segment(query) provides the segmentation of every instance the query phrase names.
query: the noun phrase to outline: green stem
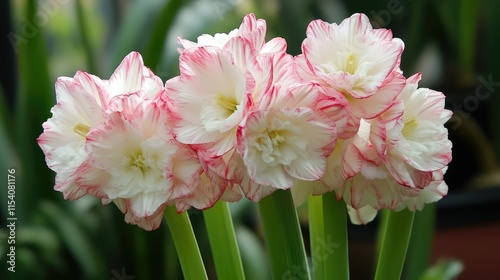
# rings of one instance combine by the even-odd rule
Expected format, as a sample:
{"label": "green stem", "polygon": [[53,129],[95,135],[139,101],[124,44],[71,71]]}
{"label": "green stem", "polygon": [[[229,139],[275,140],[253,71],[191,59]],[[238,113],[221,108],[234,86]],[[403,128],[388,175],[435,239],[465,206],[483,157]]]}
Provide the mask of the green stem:
{"label": "green stem", "polygon": [[197,280],[208,279],[205,269],[198,246],[189,218],[186,212],[178,214],[176,210],[175,206],[167,206],[164,215],[171,234],[174,241],[185,279],[188,280]]}
{"label": "green stem", "polygon": [[385,280],[400,279],[411,234],[412,226],[415,213],[406,209],[399,212],[389,211],[385,232],[382,243],[382,246],[379,257],[375,276],[375,280]]}
{"label": "green stem", "polygon": [[294,207],[290,190],[277,190],[272,194],[263,199],[259,203],[260,218],[263,225],[267,249],[270,260],[273,279],[309,279],[309,272],[307,264],[303,240],[296,211]]}
{"label": "green stem", "polygon": [[324,235],[323,215],[323,211],[322,196],[309,196],[308,201],[309,224],[310,238],[310,244],[312,260],[312,265],[313,275],[315,280],[326,280],[325,276],[326,274],[326,267],[322,257],[325,255],[325,246],[322,246],[323,240],[325,240]]}
{"label": "green stem", "polygon": [[428,267],[430,260],[435,227],[436,203],[432,203],[426,205],[422,211],[416,213],[407,255],[408,260],[407,265],[405,268],[406,280],[414,280],[421,279],[424,272]]}
{"label": "green stem", "polygon": [[374,261],[375,267],[378,262],[378,258],[380,254],[384,237],[385,236],[385,232],[387,225],[388,218],[390,210],[388,209],[382,209],[378,211],[379,222],[376,235],[376,242],[375,246],[376,250],[375,253],[376,255]]}
{"label": "green stem", "polygon": [[334,192],[330,192],[322,195],[323,219],[324,232],[323,249],[325,254],[324,261],[325,270],[324,271],[324,279],[349,279],[349,258],[348,247],[347,224],[347,214],[345,202],[342,200],[337,200]]}
{"label": "green stem", "polygon": [[245,279],[242,263],[231,216],[228,204],[223,201],[219,201],[211,208],[203,211],[207,230],[218,279],[222,280],[226,279],[233,280]]}

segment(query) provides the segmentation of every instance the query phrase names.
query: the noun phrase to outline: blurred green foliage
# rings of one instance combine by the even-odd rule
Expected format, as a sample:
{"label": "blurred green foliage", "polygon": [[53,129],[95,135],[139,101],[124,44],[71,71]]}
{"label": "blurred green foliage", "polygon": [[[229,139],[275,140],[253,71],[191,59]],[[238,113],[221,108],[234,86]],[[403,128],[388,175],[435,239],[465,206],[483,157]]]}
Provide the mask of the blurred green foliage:
{"label": "blurred green foliage", "polygon": [[[3,187],[0,193],[1,217],[0,241],[1,279],[115,279],[124,273],[140,279],[182,279],[182,274],[168,230],[164,224],[157,231],[147,232],[123,222],[123,215],[112,206],[101,206],[98,200],[86,197],[74,202],[64,201],[61,194],[53,191],[54,175],[45,164],[43,154],[35,141],[42,131],[42,123],[50,117],[50,108],[56,103],[53,85],[57,76],[73,76],[78,69],[107,79],[124,56],[133,50],[141,51],[147,66],[165,80],[178,74],[177,36],[193,40],[202,33],[228,32],[238,27],[244,15],[251,11],[268,22],[268,37],[282,36],[288,40],[290,54],[298,54],[308,22],[317,18],[337,23],[355,12],[363,12],[369,16],[374,26],[389,28],[406,43],[402,66],[407,76],[417,71],[425,71],[422,84],[445,89],[471,88],[477,85],[476,75],[500,77],[497,51],[500,47],[498,1],[446,0],[433,1],[389,0],[364,1],[320,0],[291,1],[277,0],[214,0],[120,1],[21,0],[2,2],[2,41],[9,51],[0,53],[2,72],[0,95],[0,168],[4,178],[7,168],[16,168],[16,272],[14,277],[6,270],[7,206],[7,193]],[[256,217],[254,204],[244,201],[231,206],[244,266],[248,279],[268,279],[269,275],[264,247]],[[202,216],[199,211],[191,210],[191,217],[211,280],[215,276]],[[500,114],[495,105],[489,105],[490,127],[499,127]],[[493,129],[490,133],[498,154],[500,144],[499,129]],[[428,256],[412,270],[416,274],[422,273],[428,262]],[[499,97],[490,97],[495,102]]]}

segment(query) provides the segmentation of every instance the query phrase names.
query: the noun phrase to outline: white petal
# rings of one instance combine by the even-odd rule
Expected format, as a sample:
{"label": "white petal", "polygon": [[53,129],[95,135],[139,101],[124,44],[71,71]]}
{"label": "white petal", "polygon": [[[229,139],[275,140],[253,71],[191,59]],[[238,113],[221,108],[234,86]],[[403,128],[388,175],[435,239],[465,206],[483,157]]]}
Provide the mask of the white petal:
{"label": "white petal", "polygon": [[348,205],[347,206],[348,212],[351,222],[356,225],[364,225],[374,220],[378,212],[378,211],[369,205],[366,206],[358,209],[356,209]]}
{"label": "white petal", "polygon": [[107,92],[109,95],[108,100],[117,95],[135,92],[141,89],[143,74],[143,68],[144,66],[141,55],[137,52],[132,52],[125,57],[109,79],[109,86]]}
{"label": "white petal", "polygon": [[146,218],[154,214],[159,208],[163,204],[167,201],[167,195],[162,193],[156,192],[152,192],[148,193],[144,192],[141,192],[127,200],[130,206],[130,208],[134,216]]}

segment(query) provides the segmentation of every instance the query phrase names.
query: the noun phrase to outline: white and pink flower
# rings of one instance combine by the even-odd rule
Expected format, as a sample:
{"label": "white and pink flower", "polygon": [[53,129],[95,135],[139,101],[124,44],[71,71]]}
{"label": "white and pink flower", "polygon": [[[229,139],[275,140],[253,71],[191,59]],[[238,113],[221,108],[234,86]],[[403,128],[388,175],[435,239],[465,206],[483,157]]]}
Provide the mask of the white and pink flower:
{"label": "white and pink flower", "polygon": [[90,194],[108,200],[121,199],[124,206],[120,209],[128,214],[133,221],[148,220],[162,207],[168,204],[173,204],[175,200],[187,196],[199,185],[202,168],[195,152],[188,147],[179,143],[172,138],[169,129],[169,115],[164,105],[147,100],[138,100],[138,102],[129,102],[131,97],[121,99],[123,111],[110,113],[104,122],[93,129],[87,137],[87,143],[85,147],[89,157],[78,169],[76,182],[81,189]]}
{"label": "white and pink flower", "polygon": [[87,134],[96,126],[102,122],[106,114],[120,108],[113,108],[112,99],[132,93],[136,93],[147,99],[153,99],[158,98],[163,90],[163,86],[160,79],[144,66],[140,53],[132,52],[122,61],[109,80],[104,81],[97,77],[84,72],[78,71],[73,78],[63,77],[58,78],[55,86],[57,103],[51,110],[53,116],[43,124],[44,131],[37,140],[46,156],[47,165],[56,172],[56,183],[54,188],[63,193],[65,198],[73,200],[79,198],[85,194],[74,182],[76,169],[86,160],[88,155],[84,148]]}
{"label": "white and pink flower", "polygon": [[204,145],[208,154],[213,157],[221,156],[236,146],[236,128],[245,118],[252,105],[252,95],[255,84],[252,76],[241,70],[235,63],[233,56],[227,51],[211,47],[190,48],[181,54],[180,61],[181,75],[166,81],[166,89],[168,93],[165,97],[174,116],[174,124],[173,133],[176,140],[186,144]]}
{"label": "white and pink flower", "polygon": [[324,94],[323,88],[314,83],[285,86],[275,85],[273,91],[260,100],[259,107],[251,112],[244,124],[240,125],[238,129],[238,152],[241,159],[239,164],[246,167],[238,171],[247,173],[238,175],[240,186],[247,197],[255,201],[259,200],[263,195],[259,188],[263,188],[265,194],[270,193],[272,189],[287,189],[293,187],[296,180],[314,181],[319,179],[324,175],[326,167],[326,158],[334,148],[338,132],[337,125],[342,126],[346,123],[347,114],[346,103],[341,94],[335,97]]}
{"label": "white and pink flower", "polygon": [[96,126],[103,120],[104,112],[101,106],[102,100],[95,82],[99,79],[84,72],[77,72],[73,78],[63,77],[58,78],[55,85],[57,103],[51,110],[53,116],[43,124],[44,131],[38,139],[38,143],[45,155],[47,164],[52,170],[56,172],[56,177],[54,189],[63,193],[65,199],[75,200],[86,194],[75,183],[75,170],[87,159],[87,153],[83,147],[86,141],[86,137],[92,127]]}
{"label": "white and pink flower", "polygon": [[307,67],[302,67],[298,69],[305,69],[319,80],[337,90],[348,94],[352,97],[358,99],[370,97],[384,84],[393,71],[397,71],[400,63],[400,57],[405,44],[399,39],[393,38],[391,30],[381,29],[373,29],[368,18],[363,14],[355,14],[338,25],[334,23],[330,24],[320,20],[311,21],[306,32],[307,37],[304,41],[302,47],[304,57],[298,61],[305,63]]}
{"label": "white and pink flower", "polygon": [[372,119],[381,114],[394,104],[395,100],[405,86],[405,80],[399,68],[400,60],[404,45],[400,39],[393,38],[390,30],[380,29],[373,29],[367,17],[362,14],[354,14],[339,25],[326,23],[320,20],[311,21],[307,29],[307,38],[303,41],[302,48],[303,53],[295,57],[295,70],[301,81],[315,81],[326,87],[331,88],[345,95],[351,107],[346,131],[338,137],[345,140],[352,137],[356,134],[361,119]]}
{"label": "white and pink flower", "polygon": [[337,197],[343,197],[355,215],[365,212],[367,218],[373,213],[367,209],[377,210],[384,208],[396,210],[406,206],[413,211],[423,208],[423,204],[436,201],[446,194],[447,187],[443,180],[443,175],[448,164],[451,160],[451,143],[448,139],[448,133],[443,124],[451,117],[451,112],[444,108],[444,97],[442,93],[427,89],[417,89],[417,83],[420,78],[418,74],[409,78],[404,89],[396,100],[395,104],[377,118],[370,120],[361,120],[359,129],[357,133],[343,155],[343,176],[347,181],[345,192],[337,193]]}
{"label": "white and pink flower", "polygon": [[[385,142],[385,149],[379,148],[379,154],[383,156],[386,167],[399,184],[414,188],[422,188],[428,185],[432,179],[432,173],[446,167],[451,160],[451,152],[452,144],[448,137],[448,131],[444,125],[451,117],[451,111],[444,109],[444,95],[440,92],[424,88],[417,88],[420,74],[416,74],[409,78],[405,87],[398,99],[398,105],[394,106],[382,115],[376,123],[385,124],[383,128],[377,128],[372,139],[376,142]],[[382,141],[380,132],[385,130],[386,140]],[[393,118],[399,114],[400,118]]]}
{"label": "white and pink flower", "polygon": [[252,201],[258,201],[278,189],[291,189],[297,203],[305,201],[308,195],[320,195],[334,190],[338,199],[345,199],[353,223],[364,224],[372,220],[381,208],[419,210],[447,194],[443,176],[451,159],[451,145],[444,123],[451,118],[451,112],[444,109],[444,94],[417,86],[421,74],[406,79],[399,67],[404,44],[387,29],[373,29],[366,15],[355,14],[338,25],[316,20],[309,24],[302,46],[303,54],[293,57],[286,53],[286,41],[280,37],[266,41],[267,24],[251,14],[245,16],[240,26],[228,34],[202,35],[194,42],[179,38],[180,74],[164,83],[145,66],[139,53],[133,52],[126,57],[107,81],[80,71],[72,78],[60,77],[56,83],[57,102],[38,142],[46,156],[47,165],[57,173],[55,189],[62,192],[67,199],[77,199],[86,194],[101,198],[104,205],[113,202],[125,216],[127,222],[151,231],[160,225],[165,207],[174,205],[180,213],[192,207],[203,209],[211,207],[219,200],[236,202],[244,195]]}

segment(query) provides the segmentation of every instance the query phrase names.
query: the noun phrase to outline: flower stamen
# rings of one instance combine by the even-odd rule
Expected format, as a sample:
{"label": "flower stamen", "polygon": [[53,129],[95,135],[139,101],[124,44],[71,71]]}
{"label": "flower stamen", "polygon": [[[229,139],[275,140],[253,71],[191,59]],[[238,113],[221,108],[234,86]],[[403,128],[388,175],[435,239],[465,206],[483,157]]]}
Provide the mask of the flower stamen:
{"label": "flower stamen", "polygon": [[345,72],[350,73],[348,74],[354,75],[354,74],[356,70],[356,64],[357,56],[353,54],[349,54],[349,55],[347,58],[345,68]]}
{"label": "flower stamen", "polygon": [[128,158],[128,164],[131,169],[136,170],[140,170],[143,175],[151,168],[145,163],[145,159],[142,153],[143,152],[137,152],[133,154],[131,154]]}
{"label": "flower stamen", "polygon": [[74,124],[73,131],[78,134],[85,138],[89,131],[90,131],[90,127],[84,124],[78,122]]}
{"label": "flower stamen", "polygon": [[221,94],[218,94],[215,98],[215,104],[222,107],[227,110],[230,111],[230,114],[237,110],[237,105],[238,105],[237,101],[233,98],[228,98]]}
{"label": "flower stamen", "polygon": [[271,139],[273,143],[274,144],[276,145],[285,141],[285,138],[279,134],[276,130],[272,130],[274,131],[269,131],[268,134]]}
{"label": "flower stamen", "polygon": [[414,130],[418,127],[419,123],[419,121],[417,117],[415,116],[404,122],[404,126],[402,130],[402,134],[405,135],[406,135]]}

